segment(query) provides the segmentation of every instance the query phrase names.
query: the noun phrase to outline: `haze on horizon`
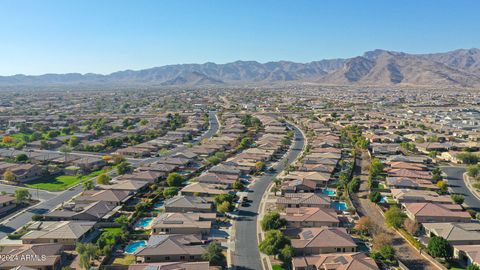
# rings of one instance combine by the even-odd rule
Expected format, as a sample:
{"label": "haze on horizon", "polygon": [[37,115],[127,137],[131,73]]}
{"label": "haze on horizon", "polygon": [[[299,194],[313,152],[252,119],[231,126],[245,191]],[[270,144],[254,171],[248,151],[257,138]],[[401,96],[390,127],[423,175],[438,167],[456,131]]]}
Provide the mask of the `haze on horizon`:
{"label": "haze on horizon", "polygon": [[480,3],[475,1],[400,1],[320,1],[214,1],[83,1],[69,2],[61,1],[7,0],[0,3],[0,32],[3,38],[0,47],[0,75],[26,74],[35,75],[50,73],[99,73],[104,74],[127,69],[140,69],[171,64],[215,62],[224,63],[239,60],[253,60],[261,62],[284,60],[299,62],[307,62],[324,59],[352,57],[377,48],[412,53],[443,52],[460,48],[480,47],[480,22],[477,18]]}

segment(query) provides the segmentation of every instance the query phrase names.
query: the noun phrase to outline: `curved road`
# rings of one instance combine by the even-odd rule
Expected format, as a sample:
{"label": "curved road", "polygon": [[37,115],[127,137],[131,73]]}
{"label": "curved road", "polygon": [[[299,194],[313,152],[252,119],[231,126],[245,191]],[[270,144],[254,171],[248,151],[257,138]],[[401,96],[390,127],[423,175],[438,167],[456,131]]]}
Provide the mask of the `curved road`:
{"label": "curved road", "polygon": [[[77,185],[70,189],[60,192],[55,192],[39,191],[38,194],[42,202],[28,209],[22,213],[10,218],[6,218],[6,220],[0,223],[0,239],[4,238],[9,233],[14,231],[31,221],[31,218],[36,214],[45,214],[60,204],[69,200],[83,191],[82,185]],[[219,125],[215,112],[209,112],[209,119],[210,123],[209,128],[199,139],[200,140],[211,137],[218,131]],[[11,192],[17,188],[15,187],[4,185],[0,185],[0,191],[6,191]],[[182,145],[171,151],[176,153],[185,149],[185,146]],[[37,195],[36,191],[32,190],[31,191],[33,198],[36,199]],[[160,158],[154,158],[143,163],[152,162]]]}
{"label": "curved road", "polygon": [[465,199],[464,204],[470,208],[478,212],[480,211],[480,200],[475,196],[472,193],[467,187],[464,181],[463,176],[466,170],[464,167],[452,166],[442,166],[441,169],[447,176],[448,185],[452,193],[460,194],[464,196]]}
{"label": "curved road", "polygon": [[260,202],[268,186],[279,173],[283,171],[286,163],[290,164],[301,154],[305,142],[302,134],[300,130],[294,126],[290,126],[294,129],[295,135],[294,146],[288,154],[274,166],[275,172],[266,174],[256,181],[254,185],[250,189],[253,191],[248,193],[248,198],[252,201],[250,205],[246,207],[239,206],[239,212],[240,218],[236,224],[235,244],[233,263],[234,269],[254,269],[256,270],[263,269],[259,250],[257,244],[258,235],[257,228],[257,218]]}

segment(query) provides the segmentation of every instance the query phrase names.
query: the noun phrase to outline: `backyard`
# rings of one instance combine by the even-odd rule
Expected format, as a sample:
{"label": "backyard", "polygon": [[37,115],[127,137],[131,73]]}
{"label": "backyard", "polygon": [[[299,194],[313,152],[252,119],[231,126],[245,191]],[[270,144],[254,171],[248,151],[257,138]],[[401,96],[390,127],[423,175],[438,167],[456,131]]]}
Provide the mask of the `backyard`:
{"label": "backyard", "polygon": [[79,183],[84,181],[95,177],[103,173],[107,173],[109,169],[101,169],[103,170],[98,170],[86,175],[72,176],[65,175],[55,176],[51,176],[43,177],[39,179],[30,181],[24,185],[30,188],[40,189],[50,191],[62,191],[67,189]]}

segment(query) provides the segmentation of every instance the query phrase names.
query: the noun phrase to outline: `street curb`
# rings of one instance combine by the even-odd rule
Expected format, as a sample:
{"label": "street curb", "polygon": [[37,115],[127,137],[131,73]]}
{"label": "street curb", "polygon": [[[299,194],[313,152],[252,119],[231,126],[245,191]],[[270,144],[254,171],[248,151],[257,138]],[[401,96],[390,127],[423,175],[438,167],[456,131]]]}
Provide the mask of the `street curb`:
{"label": "street curb", "polygon": [[467,174],[466,171],[463,175],[463,180],[465,183],[467,187],[475,198],[476,197],[479,201],[480,199],[480,193],[472,186],[470,178]]}

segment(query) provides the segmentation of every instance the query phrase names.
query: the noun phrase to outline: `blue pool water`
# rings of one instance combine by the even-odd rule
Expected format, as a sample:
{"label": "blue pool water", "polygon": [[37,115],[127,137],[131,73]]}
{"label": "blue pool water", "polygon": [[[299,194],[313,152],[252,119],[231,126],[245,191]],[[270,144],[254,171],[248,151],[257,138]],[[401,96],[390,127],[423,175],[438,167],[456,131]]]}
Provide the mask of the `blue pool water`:
{"label": "blue pool water", "polygon": [[378,202],[383,204],[387,203],[387,198],[384,196],[382,196],[380,201]]}
{"label": "blue pool water", "polygon": [[340,211],[344,211],[348,209],[347,204],[344,202],[337,202],[333,201],[335,202],[331,202],[331,207],[335,209]]}
{"label": "blue pool water", "polygon": [[147,227],[152,223],[153,219],[154,218],[149,217],[147,218],[142,218],[138,221],[137,222],[135,226],[135,227],[140,228],[145,228]]}
{"label": "blue pool water", "polygon": [[162,207],[163,206],[163,202],[158,202],[154,204],[154,208],[157,209]]}
{"label": "blue pool water", "polygon": [[329,196],[334,196],[336,195],[336,191],[334,189],[326,188],[327,189],[322,189],[322,194],[328,195]]}
{"label": "blue pool water", "polygon": [[133,254],[134,253],[139,249],[146,246],[146,241],[137,241],[130,244],[125,247],[125,253],[129,254]]}

